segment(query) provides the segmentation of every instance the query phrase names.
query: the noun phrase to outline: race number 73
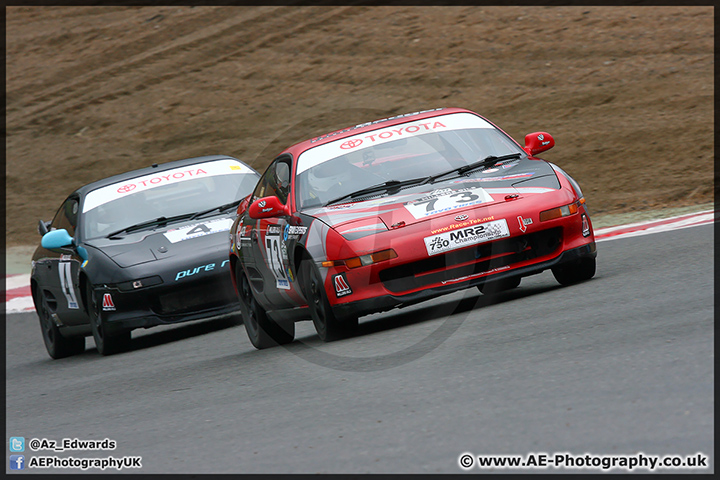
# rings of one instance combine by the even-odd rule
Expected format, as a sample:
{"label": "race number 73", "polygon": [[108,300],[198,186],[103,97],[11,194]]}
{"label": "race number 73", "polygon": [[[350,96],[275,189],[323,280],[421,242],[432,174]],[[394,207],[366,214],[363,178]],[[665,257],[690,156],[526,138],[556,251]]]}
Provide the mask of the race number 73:
{"label": "race number 73", "polygon": [[437,209],[444,207],[446,203],[455,204],[461,204],[471,202],[477,200],[479,196],[470,192],[462,192],[443,197],[438,197],[416,202],[417,205],[427,204],[425,212],[431,212],[436,210],[436,205],[439,199],[443,205],[442,207],[438,207]]}
{"label": "race number 73", "polygon": [[473,188],[445,195],[435,196],[427,198],[405,205],[405,208],[416,218],[423,218],[431,215],[485,202],[491,201],[492,197],[482,188]]}

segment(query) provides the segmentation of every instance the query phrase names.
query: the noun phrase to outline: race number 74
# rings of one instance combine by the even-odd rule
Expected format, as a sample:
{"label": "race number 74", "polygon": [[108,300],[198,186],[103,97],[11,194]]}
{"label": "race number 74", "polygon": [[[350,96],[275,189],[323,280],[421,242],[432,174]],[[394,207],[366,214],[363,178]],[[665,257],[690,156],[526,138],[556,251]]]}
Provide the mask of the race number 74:
{"label": "race number 74", "polygon": [[284,289],[289,289],[290,287],[284,270],[280,252],[279,239],[279,235],[267,235],[265,244],[267,257],[270,268],[276,280],[277,288]]}

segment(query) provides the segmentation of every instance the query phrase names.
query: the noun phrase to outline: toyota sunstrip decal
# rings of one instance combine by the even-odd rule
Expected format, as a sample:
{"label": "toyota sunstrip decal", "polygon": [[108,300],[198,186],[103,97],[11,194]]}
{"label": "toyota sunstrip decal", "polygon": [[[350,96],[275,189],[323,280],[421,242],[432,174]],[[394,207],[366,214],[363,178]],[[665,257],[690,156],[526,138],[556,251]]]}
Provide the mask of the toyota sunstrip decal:
{"label": "toyota sunstrip decal", "polygon": [[453,250],[505,237],[509,237],[510,235],[507,223],[505,219],[498,220],[489,222],[457,230],[442,233],[424,238],[426,249],[429,256],[444,253]]}
{"label": "toyota sunstrip decal", "polygon": [[443,108],[435,108],[437,109],[432,109],[398,115],[377,120],[356,125],[352,127],[347,128],[333,132],[311,139],[310,142],[313,143],[333,136],[351,131],[357,129],[387,121],[421,114],[436,111],[443,110]]}
{"label": "toyota sunstrip decal", "polygon": [[435,132],[453,130],[460,130],[473,128],[490,129],[494,128],[491,124],[479,117],[469,113],[454,113],[456,114],[445,115],[423,119],[363,133],[350,137],[341,139],[306,150],[299,157],[296,172],[296,176],[307,170],[333,158],[346,153],[350,150],[358,150],[396,140]]}
{"label": "toyota sunstrip decal", "polygon": [[182,241],[207,235],[222,232],[229,231],[233,223],[233,220],[229,218],[224,218],[186,226],[179,228],[169,230],[163,234],[171,243],[177,243]]}
{"label": "toyota sunstrip decal", "polygon": [[482,188],[468,188],[456,190],[446,189],[436,191],[427,196],[405,204],[405,208],[417,219],[470,206],[493,201],[492,197]]}
{"label": "toyota sunstrip decal", "polygon": [[91,191],[86,195],[83,205],[83,213],[111,201],[139,192],[160,186],[192,180],[198,178],[232,174],[251,174],[252,170],[236,161],[227,159],[191,165],[129,179]]}

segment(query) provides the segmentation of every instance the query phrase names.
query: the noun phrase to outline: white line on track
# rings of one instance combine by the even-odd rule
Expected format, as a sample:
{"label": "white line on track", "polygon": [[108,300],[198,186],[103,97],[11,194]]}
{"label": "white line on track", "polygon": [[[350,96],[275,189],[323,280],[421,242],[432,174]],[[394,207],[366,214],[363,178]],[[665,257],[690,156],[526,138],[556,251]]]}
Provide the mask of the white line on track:
{"label": "white line on track", "polygon": [[650,234],[713,223],[714,219],[714,213],[712,210],[663,219],[603,228],[595,230],[595,237],[597,242]]}

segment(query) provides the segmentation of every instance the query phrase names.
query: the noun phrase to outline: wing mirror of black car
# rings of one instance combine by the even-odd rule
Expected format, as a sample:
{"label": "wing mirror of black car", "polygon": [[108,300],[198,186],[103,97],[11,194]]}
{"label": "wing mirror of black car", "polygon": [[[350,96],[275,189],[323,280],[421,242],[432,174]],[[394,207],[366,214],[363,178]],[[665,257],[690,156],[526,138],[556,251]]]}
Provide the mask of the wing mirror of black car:
{"label": "wing mirror of black car", "polygon": [[548,132],[534,132],[525,136],[525,145],[524,150],[532,156],[552,148],[555,144],[554,138]]}
{"label": "wing mirror of black car", "polygon": [[284,216],[289,216],[290,214],[287,206],[283,205],[277,197],[271,196],[261,198],[251,204],[248,211],[250,217],[254,219],[260,219]]}
{"label": "wing mirror of black car", "polygon": [[66,229],[59,229],[50,231],[44,234],[41,240],[41,246],[46,249],[51,250],[59,250],[71,253],[76,252],[78,256],[84,260],[88,260],[88,252],[84,247],[76,245],[72,236],[70,236]]}
{"label": "wing mirror of black car", "polygon": [[73,246],[73,238],[69,234],[66,229],[59,229],[45,233],[42,238],[41,243],[42,247],[50,250],[53,249],[58,249]]}
{"label": "wing mirror of black car", "polygon": [[49,232],[49,228],[51,223],[51,221],[47,221],[39,220],[38,225],[38,233],[42,236]]}

